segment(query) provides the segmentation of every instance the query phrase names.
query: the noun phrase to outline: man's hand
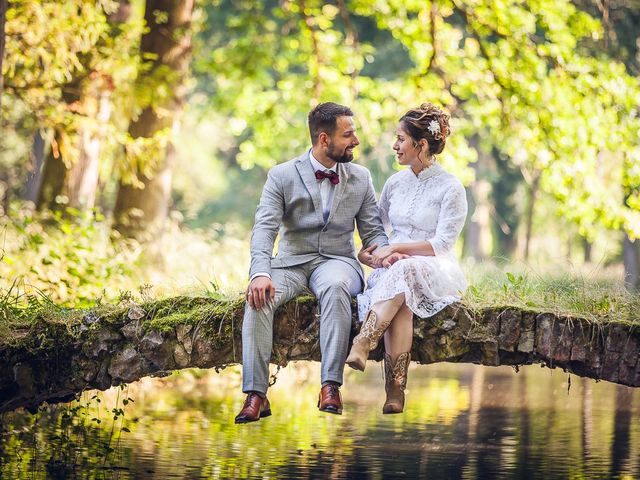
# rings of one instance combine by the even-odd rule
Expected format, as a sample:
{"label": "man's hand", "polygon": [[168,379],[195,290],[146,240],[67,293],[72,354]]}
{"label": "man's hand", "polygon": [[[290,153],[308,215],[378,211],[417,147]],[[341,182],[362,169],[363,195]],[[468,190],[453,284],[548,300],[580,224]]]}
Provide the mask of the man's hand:
{"label": "man's hand", "polygon": [[360,262],[372,268],[376,268],[376,265],[374,265],[371,252],[377,248],[377,245],[374,244],[367,248],[362,247],[362,248],[358,253],[357,257]]}
{"label": "man's hand", "polygon": [[395,253],[392,246],[391,245],[378,248],[372,253],[372,259],[375,265],[381,266],[384,259],[391,255]]}
{"label": "man's hand", "polygon": [[255,310],[259,310],[269,303],[273,302],[275,297],[275,286],[270,278],[265,276],[260,276],[253,279],[247,288],[246,299],[250,306]]}
{"label": "man's hand", "polygon": [[393,253],[385,258],[382,262],[382,265],[384,268],[388,268],[396,262],[403,259],[408,258],[410,258],[410,255],[408,255],[400,253]]}

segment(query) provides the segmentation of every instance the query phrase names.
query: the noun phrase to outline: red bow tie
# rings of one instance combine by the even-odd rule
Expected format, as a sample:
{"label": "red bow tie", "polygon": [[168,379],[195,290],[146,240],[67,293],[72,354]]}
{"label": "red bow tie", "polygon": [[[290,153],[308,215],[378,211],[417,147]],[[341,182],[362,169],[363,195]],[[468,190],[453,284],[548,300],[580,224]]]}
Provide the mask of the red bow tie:
{"label": "red bow tie", "polygon": [[324,172],[320,170],[316,170],[315,175],[316,179],[321,180],[326,178],[330,180],[331,184],[335,185],[339,183],[339,176],[337,173],[331,172]]}

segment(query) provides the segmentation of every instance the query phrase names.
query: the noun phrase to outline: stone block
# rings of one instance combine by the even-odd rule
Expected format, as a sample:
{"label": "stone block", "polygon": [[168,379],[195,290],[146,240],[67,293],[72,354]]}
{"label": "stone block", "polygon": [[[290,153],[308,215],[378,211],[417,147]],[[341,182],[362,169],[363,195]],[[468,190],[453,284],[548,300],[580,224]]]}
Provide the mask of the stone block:
{"label": "stone block", "polygon": [[498,348],[498,341],[487,341],[482,344],[482,351],[483,357],[482,364],[490,366],[500,366],[500,358]]}
{"label": "stone block", "polygon": [[622,359],[625,364],[634,369],[640,362],[640,339],[638,333],[631,333],[625,342]]}
{"label": "stone block", "polygon": [[522,316],[520,311],[514,310],[505,310],[499,314],[499,335],[498,337],[499,349],[512,352],[516,350],[521,333],[521,324]]}
{"label": "stone block", "polygon": [[114,349],[114,345],[121,341],[124,337],[119,333],[106,328],[104,328],[93,333],[89,340],[83,344],[82,351],[85,356],[92,358],[97,358],[102,353],[111,353]]}
{"label": "stone block", "polygon": [[521,352],[528,353],[534,352],[535,342],[536,315],[531,312],[523,312],[521,317],[520,336],[517,349]]}
{"label": "stone block", "polygon": [[151,366],[141,353],[132,347],[126,347],[115,355],[111,361],[108,372],[112,379],[113,383],[129,382],[137,380],[150,373]]}
{"label": "stone block", "polygon": [[192,335],[193,326],[186,324],[183,324],[176,326],[176,337],[178,341],[184,349],[186,353],[191,354],[193,344],[192,339]]}
{"label": "stone block", "polygon": [[548,313],[538,314],[536,321],[536,326],[535,349],[537,354],[543,359],[550,361],[552,360],[553,346],[553,328],[556,318],[554,315]]}
{"label": "stone block", "polygon": [[181,343],[176,343],[173,352],[173,356],[175,363],[178,368],[185,368],[189,366],[191,358],[189,354]]}
{"label": "stone block", "polygon": [[572,323],[565,319],[557,319],[553,325],[553,336],[552,338],[553,362],[565,364],[571,359],[571,353],[573,342],[574,341]]}
{"label": "stone block", "polygon": [[149,331],[142,339],[139,344],[139,350],[150,363],[161,370],[167,370],[175,368],[175,364],[173,358],[173,353],[176,341],[172,336],[166,333],[155,331]]}

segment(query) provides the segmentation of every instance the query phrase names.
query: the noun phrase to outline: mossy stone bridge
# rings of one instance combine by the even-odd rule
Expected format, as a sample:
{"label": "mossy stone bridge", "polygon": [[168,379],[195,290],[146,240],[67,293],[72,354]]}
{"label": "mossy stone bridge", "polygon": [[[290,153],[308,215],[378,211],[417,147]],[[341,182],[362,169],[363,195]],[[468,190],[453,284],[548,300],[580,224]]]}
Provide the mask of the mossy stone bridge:
{"label": "mossy stone bridge", "polygon": [[[145,376],[163,376],[174,370],[192,367],[220,369],[241,362],[241,332],[243,300],[202,297],[175,297],[146,303],[99,307],[88,311],[44,312],[13,331],[10,338],[0,339],[0,412],[23,407],[33,410],[44,402],[70,401],[85,389],[106,389],[111,386],[135,381]],[[577,375],[636,387],[640,386],[640,323],[594,323],[581,319],[508,307],[473,310],[461,304],[453,304],[430,319],[415,319],[412,359],[421,364],[440,362],[474,363],[491,366],[543,364],[551,368],[560,368]],[[275,317],[273,363],[284,366],[291,360],[320,360],[317,307],[314,297],[300,297],[278,309]],[[380,345],[369,357],[380,361],[383,352]],[[358,332],[354,314],[352,335]]]}

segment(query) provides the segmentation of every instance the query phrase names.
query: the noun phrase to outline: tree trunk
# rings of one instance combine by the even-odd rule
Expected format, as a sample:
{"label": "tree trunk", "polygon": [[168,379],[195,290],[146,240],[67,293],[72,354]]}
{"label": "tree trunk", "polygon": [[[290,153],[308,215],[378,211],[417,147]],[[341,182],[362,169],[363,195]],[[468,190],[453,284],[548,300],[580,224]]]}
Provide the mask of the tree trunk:
{"label": "tree trunk", "polygon": [[38,211],[51,210],[59,210],[68,202],[63,198],[66,180],[69,170],[62,154],[66,152],[65,137],[60,126],[54,128],[52,143],[44,163],[36,205]]}
{"label": "tree trunk", "polygon": [[45,160],[45,151],[46,143],[41,131],[38,129],[34,134],[32,148],[30,158],[31,165],[30,165],[24,192],[24,199],[34,203],[37,201],[43,167]]}
{"label": "tree trunk", "polygon": [[592,243],[587,238],[583,237],[582,241],[583,245],[584,255],[583,257],[584,263],[589,263],[591,262],[592,252]]}
{"label": "tree trunk", "polygon": [[11,182],[9,169],[5,168],[0,173],[0,216],[4,216],[9,214],[10,202],[10,188]]}
{"label": "tree trunk", "polygon": [[[63,98],[66,104],[78,109],[87,123],[96,122],[92,125],[78,123],[73,132],[64,130],[62,126],[57,127],[53,146],[64,147],[64,141],[74,144],[68,146],[74,148],[52,148],[44,166],[40,191],[37,204],[38,210],[55,210],[70,207],[81,211],[94,208],[98,181],[101,145],[104,139],[112,108],[110,96],[114,86],[111,78],[94,71],[82,83],[75,78],[64,90]],[[109,16],[109,22],[113,25],[112,31],[116,35],[118,25],[128,21],[131,11],[131,6],[128,0],[124,0],[119,3],[118,11]]]}
{"label": "tree trunk", "polygon": [[488,159],[486,154],[481,151],[479,144],[479,139],[478,135],[473,135],[469,142],[470,146],[476,150],[478,158],[477,162],[470,164],[475,172],[475,180],[467,190],[467,198],[469,206],[469,213],[463,240],[463,251],[465,256],[470,256],[479,262],[485,260],[489,252],[488,246],[490,235],[490,207],[488,203],[488,195],[490,190],[490,186],[485,178]]}
{"label": "tree trunk", "polygon": [[79,110],[86,121],[95,121],[99,128],[95,128],[79,123],[70,127],[58,124],[54,129],[52,146],[45,162],[37,205],[38,210],[63,210],[69,206],[81,211],[93,208],[98,177],[100,143],[110,114],[109,93],[109,86],[94,72],[85,84],[75,81],[66,88],[63,98],[67,106],[80,105]]}
{"label": "tree trunk", "polygon": [[5,31],[6,13],[8,9],[8,0],[0,0],[0,112],[2,105],[1,103],[3,90],[3,76],[2,71],[4,55],[5,45]]}
{"label": "tree trunk", "polygon": [[[623,258],[625,278],[625,285],[631,292],[640,292],[640,240],[636,239],[633,242],[625,230],[624,236],[623,251]],[[632,178],[629,176],[632,169],[632,160],[626,155],[623,173],[624,197],[623,203],[626,208],[632,208],[630,204],[630,199],[635,195],[640,195],[640,186],[636,178]]]}
{"label": "tree trunk", "polygon": [[93,208],[95,204],[96,193],[99,176],[100,152],[111,113],[111,107],[110,96],[112,87],[109,79],[105,78],[101,79],[92,78],[83,99],[85,115],[96,120],[98,128],[94,130],[85,128],[81,129],[78,133],[79,150],[77,159],[69,172],[67,186],[69,206],[82,211]]}
{"label": "tree trunk", "polygon": [[537,198],[540,180],[540,172],[537,172],[530,187],[529,196],[529,201],[527,209],[525,245],[524,254],[524,260],[528,262],[530,250],[530,244],[532,235],[534,211],[535,206],[535,202]]}
{"label": "tree trunk", "polygon": [[[143,35],[141,43],[141,55],[145,58],[151,54],[156,58],[151,69],[139,79],[142,84],[155,76],[160,68],[175,73],[174,80],[169,89],[172,93],[145,108],[141,114],[129,127],[129,132],[132,138],[152,138],[169,129],[176,131],[179,122],[185,95],[185,78],[187,74],[191,51],[191,23],[194,4],[194,0],[146,0],[145,20],[149,30]],[[167,147],[159,149],[158,158],[145,160],[155,160],[156,167],[150,172],[143,171],[137,164],[134,171],[139,182],[133,185],[121,177],[114,212],[114,229],[124,237],[145,240],[156,238],[162,232],[169,208],[172,175],[173,149],[169,143]],[[168,18],[164,19],[157,12],[165,12]]]}
{"label": "tree trunk", "polygon": [[517,230],[520,219],[517,202],[517,190],[523,179],[521,171],[499,149],[494,146],[492,152],[497,172],[492,181],[494,233],[494,255],[506,259],[513,258],[517,247]]}
{"label": "tree trunk", "polygon": [[632,242],[628,235],[625,234],[623,250],[625,285],[630,291],[640,291],[640,241],[637,240]]}

